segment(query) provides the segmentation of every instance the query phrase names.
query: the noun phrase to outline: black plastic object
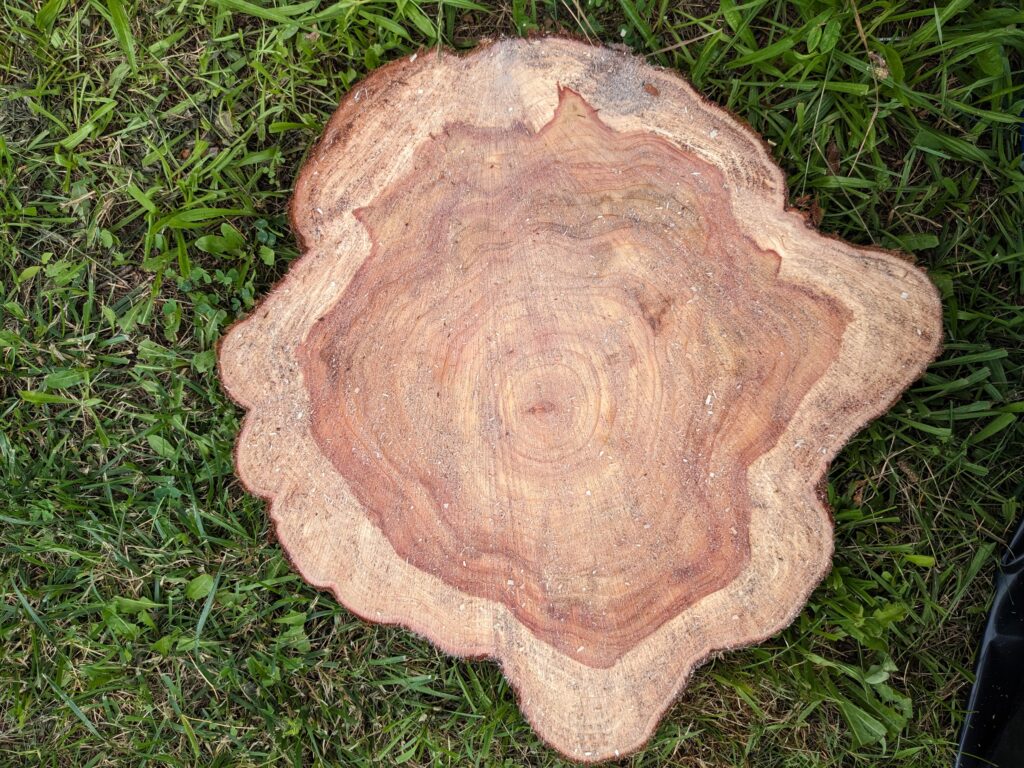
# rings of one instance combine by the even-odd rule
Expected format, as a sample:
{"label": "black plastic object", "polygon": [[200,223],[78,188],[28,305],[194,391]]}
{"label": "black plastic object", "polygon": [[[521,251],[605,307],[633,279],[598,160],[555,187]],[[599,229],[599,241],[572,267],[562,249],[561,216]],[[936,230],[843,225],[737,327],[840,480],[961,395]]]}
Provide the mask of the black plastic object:
{"label": "black plastic object", "polygon": [[1004,558],[995,581],[995,596],[978,655],[976,680],[967,703],[968,712],[963,729],[955,768],[1021,768],[1024,764],[1024,521],[1022,521]]}

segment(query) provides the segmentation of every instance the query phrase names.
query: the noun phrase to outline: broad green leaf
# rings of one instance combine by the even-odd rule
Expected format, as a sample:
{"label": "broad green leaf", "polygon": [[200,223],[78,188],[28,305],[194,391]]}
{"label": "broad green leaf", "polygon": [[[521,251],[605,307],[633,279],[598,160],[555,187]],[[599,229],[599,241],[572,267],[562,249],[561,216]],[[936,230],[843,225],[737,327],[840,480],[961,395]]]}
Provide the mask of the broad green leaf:
{"label": "broad green leaf", "polygon": [[186,588],[186,597],[191,600],[198,600],[206,598],[210,593],[213,588],[214,580],[212,576],[208,574],[201,574],[190,581]]}
{"label": "broad green leaf", "polygon": [[174,446],[167,440],[161,436],[156,434],[151,434],[147,436],[147,441],[152,449],[160,456],[167,459],[175,457],[176,453]]}

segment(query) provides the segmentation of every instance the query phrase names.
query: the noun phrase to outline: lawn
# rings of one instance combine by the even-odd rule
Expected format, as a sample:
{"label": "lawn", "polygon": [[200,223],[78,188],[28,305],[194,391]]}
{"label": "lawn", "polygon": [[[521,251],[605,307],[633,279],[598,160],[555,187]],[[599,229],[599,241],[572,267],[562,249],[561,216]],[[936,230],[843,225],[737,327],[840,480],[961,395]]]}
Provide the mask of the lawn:
{"label": "lawn", "polygon": [[519,0],[499,4],[405,0],[180,0],[173,4],[119,0],[8,0],[0,6],[0,699],[0,766],[562,765],[532,733],[495,664],[450,659],[406,631],[367,625],[297,577],[271,538],[262,501],[245,494],[232,472],[232,446],[242,416],[220,387],[214,370],[216,341],[285,271],[298,252],[284,213],[296,170],[344,92],[378,64],[431,45],[469,48],[484,37],[561,31],[626,46],[654,63],[675,69],[763,134],[789,178],[790,200],[827,231],[860,243],[902,249],[926,267],[944,297],[946,350],[892,411],[863,430],[838,457],[828,478],[838,540],[834,568],[792,627],[758,647],[726,654],[700,670],[645,749],[625,763],[636,766],[948,766],[952,759],[992,576],[1018,515],[1024,482],[1024,191],[1021,120],[1024,109],[1024,12],[1018,2],[669,2],[665,0]]}

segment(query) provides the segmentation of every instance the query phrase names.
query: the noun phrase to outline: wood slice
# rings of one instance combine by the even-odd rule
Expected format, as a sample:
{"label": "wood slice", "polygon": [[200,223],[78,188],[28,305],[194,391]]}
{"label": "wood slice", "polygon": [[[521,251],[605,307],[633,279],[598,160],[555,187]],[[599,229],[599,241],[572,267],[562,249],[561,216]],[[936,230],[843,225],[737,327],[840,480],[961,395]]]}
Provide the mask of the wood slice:
{"label": "wood slice", "polygon": [[830,565],[832,521],[816,490],[833,455],[856,430],[894,401],[936,354],[940,340],[940,303],[926,275],[896,255],[823,237],[785,207],[784,177],[756,135],[702,98],[677,76],[621,53],[564,39],[502,40],[463,56],[424,52],[377,70],[346,97],[298,179],[291,212],[304,254],[255,312],[232,328],[220,348],[221,377],[232,396],[249,411],[238,443],[237,470],[246,487],[267,498],[280,542],[302,575],[368,620],[405,625],[454,655],[496,657],[517,691],[521,708],[543,738],[566,755],[589,762],[623,754],[642,745],[695,666],[717,651],[760,641],[789,624]]}

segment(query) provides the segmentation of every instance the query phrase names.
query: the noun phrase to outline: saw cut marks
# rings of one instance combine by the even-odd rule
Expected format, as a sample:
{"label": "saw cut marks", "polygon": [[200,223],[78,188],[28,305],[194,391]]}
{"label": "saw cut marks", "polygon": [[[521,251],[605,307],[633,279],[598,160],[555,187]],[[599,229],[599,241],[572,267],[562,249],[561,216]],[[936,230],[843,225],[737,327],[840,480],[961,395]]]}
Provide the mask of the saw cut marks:
{"label": "saw cut marks", "polygon": [[678,612],[733,580],[749,560],[747,469],[776,439],[802,398],[835,357],[848,315],[841,306],[778,279],[779,256],[750,246],[732,220],[722,176],[715,168],[647,133],[616,133],[576,93],[563,87],[553,119],[536,133],[521,125],[493,130],[455,124],[419,147],[409,173],[356,215],[369,232],[373,249],[335,305],[310,332],[298,352],[313,409],[312,428],[318,444],[401,557],[463,591],[503,603],[537,636],[584,663],[606,667]]}
{"label": "saw cut marks", "polygon": [[304,253],[259,307],[229,331],[219,350],[224,387],[248,412],[238,444],[237,470],[246,487],[266,498],[281,546],[304,577],[368,620],[407,626],[452,654],[495,657],[514,686],[524,713],[545,740],[573,759],[592,761],[620,756],[642,745],[696,666],[718,651],[761,641],[790,623],[831,564],[832,520],[817,491],[832,457],[855,431],[894,402],[937,352],[941,335],[939,298],[925,274],[895,254],[823,237],[786,209],[784,179],[756,135],[693,92],[678,76],[616,51],[553,38],[490,43],[463,57],[433,50],[377,70],[346,97],[299,176],[290,213]]}

